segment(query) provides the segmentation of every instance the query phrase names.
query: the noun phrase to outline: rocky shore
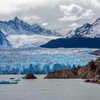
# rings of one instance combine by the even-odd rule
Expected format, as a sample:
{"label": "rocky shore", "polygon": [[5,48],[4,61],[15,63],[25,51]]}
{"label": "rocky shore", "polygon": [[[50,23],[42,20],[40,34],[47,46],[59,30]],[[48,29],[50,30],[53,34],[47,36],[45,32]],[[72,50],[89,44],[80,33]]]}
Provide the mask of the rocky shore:
{"label": "rocky shore", "polygon": [[47,79],[86,79],[86,82],[99,83],[100,85],[100,59],[99,57],[96,61],[92,61],[87,64],[86,66],[74,68],[70,70],[65,70],[52,72],[48,73],[48,75],[44,78]]}

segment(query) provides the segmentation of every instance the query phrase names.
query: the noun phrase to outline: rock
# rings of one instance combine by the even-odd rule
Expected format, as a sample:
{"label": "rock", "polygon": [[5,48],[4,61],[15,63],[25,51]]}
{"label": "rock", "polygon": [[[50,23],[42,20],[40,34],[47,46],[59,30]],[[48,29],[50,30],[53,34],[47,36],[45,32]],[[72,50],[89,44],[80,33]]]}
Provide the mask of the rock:
{"label": "rock", "polygon": [[79,69],[78,73],[80,77],[80,78],[85,79],[90,79],[95,77],[96,69],[97,67],[94,61],[89,62],[85,67]]}
{"label": "rock", "polygon": [[84,81],[86,82],[93,83],[97,83],[97,80],[93,79],[88,79]]}
{"label": "rock", "polygon": [[14,80],[16,78],[11,78],[9,79]]}
{"label": "rock", "polygon": [[87,79],[88,69],[87,67],[83,67],[85,68],[80,68],[78,71],[78,73],[79,77],[83,79]]}
{"label": "rock", "polygon": [[[92,74],[89,76],[92,76],[87,78],[89,79],[85,81],[87,82],[100,84],[100,58],[98,58],[94,63],[94,67],[92,66],[93,69],[91,69]],[[87,73],[90,74],[90,72]],[[93,64],[92,63],[92,65],[93,65]],[[91,67],[91,66],[90,65],[90,67]]]}
{"label": "rock", "polygon": [[84,81],[88,83],[93,83],[100,84],[100,80],[92,79],[88,79]]}
{"label": "rock", "polygon": [[97,84],[100,84],[100,80],[97,80]]}
{"label": "rock", "polygon": [[92,61],[90,62],[84,67],[72,68],[74,69],[69,70],[65,70],[52,72],[48,74],[45,78],[48,79],[55,78],[59,79],[60,77],[60,79],[67,78],[67,79],[72,78],[77,78],[86,79],[90,79],[95,77],[96,67],[95,63]]}
{"label": "rock", "polygon": [[24,79],[37,79],[37,77],[32,74],[28,74],[24,76]]}
{"label": "rock", "polygon": [[81,79],[90,79],[95,77],[95,72],[87,70],[89,69],[87,68],[82,68],[84,69],[80,69],[78,73]]}
{"label": "rock", "polygon": [[99,75],[100,77],[100,66],[98,66],[96,70],[96,75]]}
{"label": "rock", "polygon": [[73,79],[71,78],[76,79],[78,78],[79,80],[79,78],[82,79],[88,79],[84,81],[86,82],[93,83],[95,83],[100,84],[100,59],[99,57],[96,61],[92,61],[87,64],[86,66],[82,67],[74,68],[70,70],[64,70],[47,73],[49,74],[44,78],[47,79]]}
{"label": "rock", "polygon": [[96,70],[96,66],[94,61],[89,62],[86,66],[88,69],[88,71],[95,71]]}
{"label": "rock", "polygon": [[90,82],[90,80],[88,79],[86,80],[84,81],[86,82]]}
{"label": "rock", "polygon": [[70,70],[64,70],[60,71],[51,72],[44,78],[47,79],[65,79],[74,78],[78,78],[79,76]]}
{"label": "rock", "polygon": [[87,82],[100,84],[100,59],[99,57],[96,61],[92,61],[87,64],[86,66],[82,67],[74,68],[70,70],[64,70],[52,72],[48,73],[48,75],[44,78],[47,79],[73,79],[71,78],[76,79],[88,79],[84,81]]}

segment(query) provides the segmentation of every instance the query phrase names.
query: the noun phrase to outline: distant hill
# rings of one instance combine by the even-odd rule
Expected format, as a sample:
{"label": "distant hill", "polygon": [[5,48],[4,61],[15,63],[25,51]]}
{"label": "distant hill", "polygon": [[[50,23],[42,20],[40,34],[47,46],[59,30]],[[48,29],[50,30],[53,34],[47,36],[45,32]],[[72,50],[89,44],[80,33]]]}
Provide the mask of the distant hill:
{"label": "distant hill", "polygon": [[52,40],[47,43],[48,44],[41,45],[41,47],[50,48],[62,48],[60,47],[65,48],[100,48],[99,42],[100,44],[100,38],[59,38],[61,39]]}

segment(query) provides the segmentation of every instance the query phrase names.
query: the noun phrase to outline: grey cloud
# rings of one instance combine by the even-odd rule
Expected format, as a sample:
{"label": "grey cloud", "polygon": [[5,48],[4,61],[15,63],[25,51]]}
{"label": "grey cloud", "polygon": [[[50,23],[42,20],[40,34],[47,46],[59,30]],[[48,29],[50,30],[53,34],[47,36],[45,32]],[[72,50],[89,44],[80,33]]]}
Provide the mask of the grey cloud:
{"label": "grey cloud", "polygon": [[[97,12],[100,12],[100,0],[22,0],[18,0],[18,2],[15,0],[14,1],[16,1],[14,5],[15,5],[15,10],[8,13],[4,8],[5,13],[0,12],[0,20],[7,20],[12,18],[16,16],[18,16],[22,19],[26,21],[31,24],[38,23],[42,25],[44,24],[42,23],[48,23],[48,25],[46,27],[50,28],[55,29],[58,31],[62,31],[66,32],[70,30],[71,29],[75,26],[81,25],[86,23],[89,22],[91,23],[93,21],[97,18],[100,17],[100,14]],[[77,5],[72,7],[74,9],[68,10],[70,11],[67,10],[69,5],[73,5]],[[65,8],[62,12],[61,9],[58,7],[61,6],[64,5],[65,7]],[[5,2],[8,1],[7,3],[8,7],[10,5],[9,1],[13,1],[14,0],[4,0]],[[63,19],[63,21],[59,21],[58,19]],[[7,9],[9,9],[9,10],[13,7]],[[72,20],[71,18],[72,16]],[[72,25],[73,27],[71,27]],[[67,20],[64,20],[65,19]]]}

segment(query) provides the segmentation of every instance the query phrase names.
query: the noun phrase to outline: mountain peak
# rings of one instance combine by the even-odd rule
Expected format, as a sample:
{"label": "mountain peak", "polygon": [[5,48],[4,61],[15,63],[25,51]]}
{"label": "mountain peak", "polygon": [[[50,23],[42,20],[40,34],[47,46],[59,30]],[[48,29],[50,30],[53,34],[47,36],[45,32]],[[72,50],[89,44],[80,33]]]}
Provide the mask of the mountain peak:
{"label": "mountain peak", "polygon": [[35,24],[31,25],[26,22],[25,22],[18,17],[16,15],[16,17],[8,21],[0,21],[0,30],[2,30],[4,34],[5,32],[6,35],[11,34],[28,34],[26,35],[31,34],[45,35],[49,35],[50,37],[50,35],[55,36],[59,35],[59,33],[57,33],[51,30],[45,28],[38,24]]}
{"label": "mountain peak", "polygon": [[78,35],[82,37],[89,37],[93,38],[98,37],[100,38],[100,18],[98,18],[95,22],[91,24],[87,23],[80,27],[76,28],[77,29],[73,32],[76,33],[74,35],[78,36]]}
{"label": "mountain peak", "polygon": [[17,17],[15,17],[11,20],[9,21],[12,21],[16,23],[24,22],[20,19],[20,18],[16,16]]}
{"label": "mountain peak", "polygon": [[19,21],[20,19],[16,16],[14,19],[15,21]]}

